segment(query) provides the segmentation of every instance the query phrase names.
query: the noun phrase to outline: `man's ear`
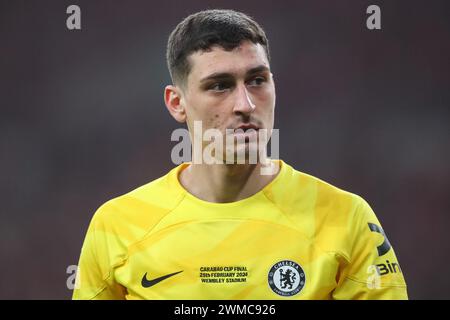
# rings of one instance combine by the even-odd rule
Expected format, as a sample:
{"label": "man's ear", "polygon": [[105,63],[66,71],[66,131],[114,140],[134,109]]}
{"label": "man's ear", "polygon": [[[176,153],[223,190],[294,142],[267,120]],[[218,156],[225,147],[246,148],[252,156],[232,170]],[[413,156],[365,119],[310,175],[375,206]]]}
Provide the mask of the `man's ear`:
{"label": "man's ear", "polygon": [[164,92],[164,98],[165,104],[169,112],[173,117],[177,121],[181,123],[186,122],[186,113],[181,90],[177,87],[172,85],[166,85]]}

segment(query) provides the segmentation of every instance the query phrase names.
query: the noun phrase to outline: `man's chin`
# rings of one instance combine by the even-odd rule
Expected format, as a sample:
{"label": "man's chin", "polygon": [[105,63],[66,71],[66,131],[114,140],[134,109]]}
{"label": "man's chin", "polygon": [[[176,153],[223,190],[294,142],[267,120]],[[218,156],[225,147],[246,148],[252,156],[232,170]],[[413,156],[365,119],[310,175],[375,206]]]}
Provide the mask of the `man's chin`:
{"label": "man's chin", "polygon": [[260,151],[256,142],[245,142],[243,143],[239,143],[235,145],[233,152],[229,152],[228,154],[224,155],[224,158],[228,164],[232,163],[239,164],[258,164],[260,157]]}

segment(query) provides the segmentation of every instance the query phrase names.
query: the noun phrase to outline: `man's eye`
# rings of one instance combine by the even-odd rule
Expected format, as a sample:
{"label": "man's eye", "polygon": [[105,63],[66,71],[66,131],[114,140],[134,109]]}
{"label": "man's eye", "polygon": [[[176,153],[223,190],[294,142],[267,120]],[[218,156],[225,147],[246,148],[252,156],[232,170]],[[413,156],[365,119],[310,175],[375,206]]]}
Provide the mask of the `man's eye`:
{"label": "man's eye", "polygon": [[247,83],[251,86],[259,86],[263,84],[265,81],[266,83],[266,78],[262,77],[257,77],[253,79]]}
{"label": "man's eye", "polygon": [[228,83],[220,82],[219,82],[214,84],[209,87],[209,90],[216,91],[223,91],[231,87],[230,86]]}

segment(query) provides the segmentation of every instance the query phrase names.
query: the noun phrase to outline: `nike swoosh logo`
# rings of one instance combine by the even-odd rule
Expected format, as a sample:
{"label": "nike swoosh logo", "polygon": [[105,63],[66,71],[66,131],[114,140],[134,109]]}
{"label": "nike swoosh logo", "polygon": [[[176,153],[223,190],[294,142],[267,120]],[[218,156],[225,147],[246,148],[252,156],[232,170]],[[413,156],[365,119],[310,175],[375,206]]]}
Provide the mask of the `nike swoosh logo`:
{"label": "nike swoosh logo", "polygon": [[142,279],[141,283],[144,288],[148,288],[153,286],[162,281],[179,273],[183,272],[184,271],[179,271],[174,273],[168,274],[164,276],[149,280],[147,278],[147,273],[145,273]]}

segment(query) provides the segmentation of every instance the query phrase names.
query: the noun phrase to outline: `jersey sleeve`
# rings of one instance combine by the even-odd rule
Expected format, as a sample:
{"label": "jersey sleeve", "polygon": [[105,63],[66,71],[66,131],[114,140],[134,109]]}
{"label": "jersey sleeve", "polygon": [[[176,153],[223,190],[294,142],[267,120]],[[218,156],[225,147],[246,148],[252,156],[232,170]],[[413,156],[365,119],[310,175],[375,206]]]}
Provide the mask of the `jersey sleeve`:
{"label": "jersey sleeve", "polygon": [[111,236],[108,231],[107,222],[108,207],[104,205],[98,209],[91,221],[81,251],[73,296],[73,300],[90,300],[94,299],[105,300],[110,300],[125,299],[125,289],[114,281],[113,276],[113,268],[114,262],[111,255],[111,249],[115,245],[111,243]]}
{"label": "jersey sleeve", "polygon": [[351,246],[350,255],[346,264],[341,268],[337,286],[333,293],[333,299],[368,299],[373,300],[382,299],[387,300],[402,299],[400,300],[408,299],[406,284],[394,250],[379,222],[375,214],[369,205],[364,199],[358,197],[358,203],[352,220],[349,224],[349,239]]}

